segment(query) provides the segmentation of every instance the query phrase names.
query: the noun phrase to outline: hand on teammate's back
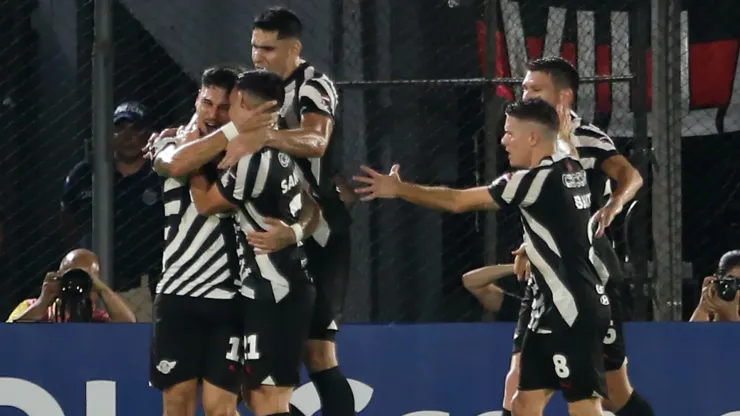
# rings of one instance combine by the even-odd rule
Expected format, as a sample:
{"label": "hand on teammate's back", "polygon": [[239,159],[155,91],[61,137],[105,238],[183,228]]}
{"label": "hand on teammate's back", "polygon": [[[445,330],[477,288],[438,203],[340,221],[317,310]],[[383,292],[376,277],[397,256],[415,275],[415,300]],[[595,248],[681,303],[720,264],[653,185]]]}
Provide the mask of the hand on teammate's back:
{"label": "hand on teammate's back", "polygon": [[368,185],[366,186],[354,189],[356,193],[366,195],[361,198],[362,201],[369,201],[378,198],[395,198],[397,195],[398,187],[401,183],[401,179],[399,173],[400,166],[396,164],[392,166],[388,175],[384,175],[364,165],[359,168],[368,176],[353,176],[353,180]]}
{"label": "hand on teammate's back", "polygon": [[525,250],[526,244],[522,242],[522,245],[516,250],[511,253],[515,256],[514,263],[514,271],[516,275],[518,280],[522,281],[528,279],[531,273],[530,264]]}
{"label": "hand on teammate's back", "polygon": [[286,224],[282,221],[272,218],[265,218],[264,221],[268,226],[266,230],[262,232],[258,231],[251,231],[247,233],[247,240],[250,246],[254,247],[256,254],[269,254],[280,250],[291,245],[296,244],[296,236],[293,230]]}
{"label": "hand on teammate's back", "polygon": [[592,218],[592,220],[597,226],[594,236],[598,238],[602,238],[606,230],[611,224],[616,216],[620,214],[623,208],[621,205],[610,200],[600,209],[596,212]]}

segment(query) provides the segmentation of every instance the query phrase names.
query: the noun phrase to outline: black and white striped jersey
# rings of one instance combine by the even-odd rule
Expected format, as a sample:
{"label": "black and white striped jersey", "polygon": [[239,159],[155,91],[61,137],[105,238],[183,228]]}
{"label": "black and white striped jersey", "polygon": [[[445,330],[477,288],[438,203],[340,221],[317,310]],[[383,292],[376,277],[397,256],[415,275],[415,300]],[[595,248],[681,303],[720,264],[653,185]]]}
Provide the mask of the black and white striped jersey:
{"label": "black and white striped jersey", "polygon": [[592,248],[588,230],[590,217],[591,197],[587,182],[586,173],[576,159],[559,152],[551,157],[545,158],[537,167],[504,175],[490,185],[489,190],[493,198],[502,209],[519,208],[526,246],[526,253],[531,264],[535,287],[530,325],[533,330],[546,331],[573,325],[578,320],[600,319],[608,315],[608,298],[604,293],[604,286],[589,257]]}
{"label": "black and white striped jersey", "polygon": [[[233,220],[230,216],[199,216],[191,197],[188,178],[167,178],[164,183],[164,192],[163,196],[166,222],[165,229],[165,246],[163,258],[163,274],[155,289],[157,294],[185,296],[213,299],[233,299],[238,289],[238,265]],[[216,168],[212,165],[207,165],[206,169],[215,180]]]}
{"label": "black and white striped jersey", "polygon": [[[587,174],[588,182],[592,195],[591,214],[595,213],[605,204],[608,197],[611,193],[611,181],[602,168],[603,161],[619,154],[612,139],[604,132],[593,124],[582,121],[575,112],[571,112],[572,132],[570,138],[571,142],[578,152],[579,160]],[[592,255],[592,260],[602,280],[606,282],[611,278],[621,280],[623,276],[622,268],[618,257],[607,235],[593,241],[595,251]]]}
{"label": "black and white striped jersey", "polygon": [[[325,75],[318,71],[309,62],[304,62],[285,80],[285,101],[280,111],[279,128],[284,129],[296,129],[301,127],[303,116],[307,113],[318,113],[334,119],[338,101],[338,96],[333,82]],[[350,222],[349,214],[340,198],[333,179],[338,172],[334,165],[336,144],[336,139],[332,138],[322,158],[305,158],[293,157],[306,181],[311,185],[314,194],[322,209],[322,220],[313,237],[321,246],[325,246],[330,229],[336,232],[340,232],[347,228]]]}
{"label": "black and white striped jersey", "polygon": [[594,213],[606,203],[606,196],[611,194],[610,179],[601,168],[602,163],[609,158],[619,154],[612,139],[604,132],[593,124],[584,121],[575,113],[571,111],[572,132],[570,136],[571,142],[576,149],[582,166],[587,173],[589,186],[592,193],[592,213]]}
{"label": "black and white striped jersey", "polygon": [[241,265],[241,293],[246,297],[252,299],[270,299],[278,303],[288,294],[292,285],[310,283],[311,279],[306,272],[306,257],[301,243],[287,247],[277,252],[269,254],[255,254],[253,248],[247,244],[246,234],[251,231],[264,231],[266,227],[265,217],[278,219],[290,225],[297,222],[303,205],[301,179],[294,162],[287,154],[270,148],[264,148],[256,154],[244,156],[235,166],[222,172],[218,185],[223,196],[237,206],[237,236],[239,254]]}

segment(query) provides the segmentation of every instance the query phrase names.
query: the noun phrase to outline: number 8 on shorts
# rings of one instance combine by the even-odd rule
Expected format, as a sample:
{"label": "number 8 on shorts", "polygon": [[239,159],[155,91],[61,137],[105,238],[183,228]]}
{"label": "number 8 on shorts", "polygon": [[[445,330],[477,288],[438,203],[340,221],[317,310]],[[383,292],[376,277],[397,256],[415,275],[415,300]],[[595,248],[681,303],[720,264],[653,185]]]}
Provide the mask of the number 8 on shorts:
{"label": "number 8 on shorts", "polygon": [[556,354],[552,356],[552,360],[554,365],[555,372],[558,377],[564,379],[570,377],[570,370],[568,366],[567,360],[565,356],[561,354]]}

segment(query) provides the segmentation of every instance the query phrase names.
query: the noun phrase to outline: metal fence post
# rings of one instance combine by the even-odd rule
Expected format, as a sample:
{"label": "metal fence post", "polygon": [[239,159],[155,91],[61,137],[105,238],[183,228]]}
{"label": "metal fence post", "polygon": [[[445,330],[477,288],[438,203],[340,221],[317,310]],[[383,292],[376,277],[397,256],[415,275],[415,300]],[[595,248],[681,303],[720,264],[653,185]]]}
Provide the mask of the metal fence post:
{"label": "metal fence post", "polygon": [[[483,85],[484,111],[484,125],[483,140],[485,152],[484,172],[483,179],[489,181],[494,179],[498,173],[498,150],[499,146],[498,127],[504,101],[496,95],[497,84],[490,84]],[[486,45],[485,49],[486,63],[486,70],[485,77],[489,80],[496,79],[497,45],[497,36],[499,9],[498,0],[484,0],[484,18],[486,29]],[[486,214],[485,225],[484,260],[485,264],[497,264],[497,254],[498,238],[496,213],[490,212]]]}
{"label": "metal fence post", "polygon": [[653,98],[654,125],[652,131],[656,160],[660,169],[653,169],[653,237],[655,244],[655,254],[654,259],[656,298],[655,319],[665,321],[681,319],[681,288],[683,273],[681,229],[681,138],[680,31],[680,2],[673,0],[652,0]]}
{"label": "metal fence post", "polygon": [[113,285],[113,240],[114,236],[113,175],[114,170],[111,145],[113,131],[112,127],[113,101],[113,51],[112,26],[113,0],[95,0],[94,27],[93,70],[92,81],[93,129],[93,248],[100,258],[101,276],[108,284]]}

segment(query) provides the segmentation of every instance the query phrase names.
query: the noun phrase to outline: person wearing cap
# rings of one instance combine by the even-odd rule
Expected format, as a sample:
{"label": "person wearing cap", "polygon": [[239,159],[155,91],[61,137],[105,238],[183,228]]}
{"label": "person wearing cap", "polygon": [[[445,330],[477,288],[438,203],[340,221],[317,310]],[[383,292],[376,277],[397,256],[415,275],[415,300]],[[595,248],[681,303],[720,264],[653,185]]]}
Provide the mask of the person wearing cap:
{"label": "person wearing cap", "polygon": [[[159,274],[162,252],[162,237],[164,230],[164,211],[161,181],[142,152],[153,126],[146,108],[138,102],[124,102],[114,110],[114,130],[112,146],[114,163],[114,257],[113,261],[114,275],[110,286],[123,296],[136,312],[137,320],[141,322],[151,321],[152,305],[151,288]],[[92,249],[92,184],[93,169],[92,162],[82,161],[72,169],[65,180],[62,207],[68,249],[80,247]]]}

